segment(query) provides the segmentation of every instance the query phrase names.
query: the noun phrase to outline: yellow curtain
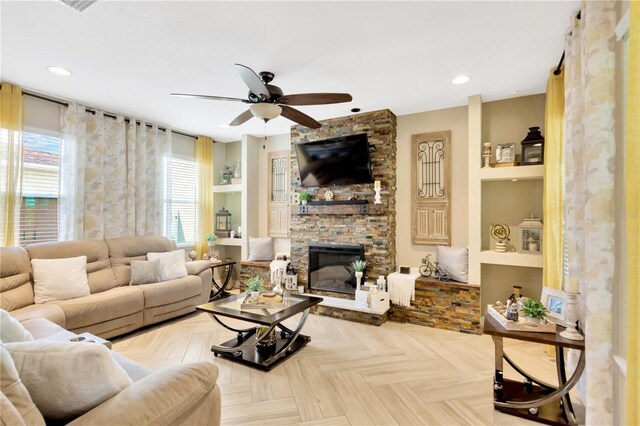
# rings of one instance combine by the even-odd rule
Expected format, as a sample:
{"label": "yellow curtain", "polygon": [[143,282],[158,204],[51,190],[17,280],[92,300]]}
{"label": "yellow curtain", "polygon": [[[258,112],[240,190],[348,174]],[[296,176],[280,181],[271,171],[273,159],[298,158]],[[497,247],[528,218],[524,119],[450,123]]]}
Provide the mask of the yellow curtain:
{"label": "yellow curtain", "polygon": [[[558,75],[554,74],[555,68],[551,70],[547,84],[545,114],[544,179],[543,210],[544,225],[543,230],[543,286],[561,290],[563,273],[563,193],[564,183],[563,178],[564,162],[564,68],[561,68]],[[548,356],[555,356],[555,347],[545,346]]]}
{"label": "yellow curtain", "polygon": [[201,259],[203,254],[207,253],[208,243],[205,236],[214,232],[214,216],[213,193],[214,178],[213,171],[213,140],[208,137],[200,136],[196,139],[195,154],[198,171],[199,184],[198,195],[198,237],[196,243],[197,259]]}
{"label": "yellow curtain", "polygon": [[1,83],[0,94],[0,156],[3,160],[0,164],[0,215],[2,215],[2,225],[0,239],[3,246],[16,245],[17,226],[19,222],[19,209],[21,201],[22,153],[23,107],[23,101],[22,92],[20,88],[7,83]]}
{"label": "yellow curtain", "polygon": [[559,75],[554,74],[555,68],[550,74],[547,85],[545,115],[544,178],[543,214],[544,221],[543,236],[543,285],[550,288],[561,289],[563,272],[563,191],[564,132],[564,69],[561,69]]}
{"label": "yellow curtain", "polygon": [[640,300],[640,239],[640,174],[638,174],[638,165],[640,163],[640,99],[640,3],[636,1],[630,1],[629,51],[626,128],[625,177],[625,196],[627,251],[627,307],[628,311],[627,324],[627,377],[626,400],[626,423],[630,425],[640,425],[640,412],[638,406],[640,399],[640,327],[640,316],[639,312]]}

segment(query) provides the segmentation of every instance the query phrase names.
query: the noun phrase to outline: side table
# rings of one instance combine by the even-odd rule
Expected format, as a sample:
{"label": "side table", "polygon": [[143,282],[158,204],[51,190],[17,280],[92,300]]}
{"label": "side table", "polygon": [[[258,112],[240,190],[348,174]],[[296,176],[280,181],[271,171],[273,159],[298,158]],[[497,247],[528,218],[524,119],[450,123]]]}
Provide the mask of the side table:
{"label": "side table", "polygon": [[[211,293],[209,298],[209,302],[222,298],[226,297],[230,294],[226,290],[233,272],[233,268],[236,262],[232,261],[223,261],[219,262],[211,263],[210,267],[212,271],[212,284]],[[216,282],[215,275],[215,269],[228,266],[227,273],[221,286]]]}
{"label": "side table", "polygon": [[[485,316],[484,321],[483,334],[487,334],[492,336],[495,348],[494,408],[500,411],[530,420],[553,425],[578,425],[569,394],[570,389],[577,383],[581,376],[585,365],[585,346],[584,341],[567,340],[558,334],[565,328],[559,326],[555,334],[517,331],[509,331],[503,328],[499,323],[489,316]],[[509,338],[554,346],[556,351],[556,367],[559,386],[554,386],[537,379],[532,375],[526,372],[505,354],[503,348],[503,338]],[[571,377],[567,380],[566,376],[564,358],[564,349],[575,349],[581,351],[576,369]],[[503,378],[503,358],[524,378],[523,382]]]}

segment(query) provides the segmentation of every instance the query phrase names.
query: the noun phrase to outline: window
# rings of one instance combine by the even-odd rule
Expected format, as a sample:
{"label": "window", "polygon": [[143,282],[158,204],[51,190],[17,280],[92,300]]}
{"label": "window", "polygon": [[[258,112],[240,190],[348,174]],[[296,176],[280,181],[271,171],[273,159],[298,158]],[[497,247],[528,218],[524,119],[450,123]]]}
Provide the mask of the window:
{"label": "window", "polygon": [[289,186],[290,184],[288,175],[290,151],[280,151],[276,152],[270,152],[268,156],[268,185],[269,190],[268,211],[268,235],[272,237],[282,237],[287,238],[289,231],[289,218],[290,214],[289,207]]}
{"label": "window", "polygon": [[196,164],[194,160],[187,160],[173,157],[167,159],[169,164],[166,183],[165,212],[166,236],[175,241],[179,245],[187,246],[195,244],[197,233],[197,189],[198,185],[197,170]]}
{"label": "window", "polygon": [[58,240],[58,208],[59,186],[60,156],[61,141],[60,137],[42,135],[34,133],[23,132],[23,156],[22,199],[20,211],[19,233],[18,238],[21,246],[37,242],[54,241]]}

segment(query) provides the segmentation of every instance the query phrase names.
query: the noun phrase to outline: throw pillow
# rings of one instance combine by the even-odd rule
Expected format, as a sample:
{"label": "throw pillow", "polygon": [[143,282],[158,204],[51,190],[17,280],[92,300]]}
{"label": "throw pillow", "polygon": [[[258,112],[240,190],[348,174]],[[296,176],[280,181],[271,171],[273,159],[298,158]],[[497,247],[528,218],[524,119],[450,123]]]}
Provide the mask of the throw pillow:
{"label": "throw pillow", "polygon": [[451,247],[443,246],[436,246],[436,258],[440,266],[448,268],[450,278],[456,281],[468,283],[468,248]]}
{"label": "throw pillow", "polygon": [[78,257],[55,259],[32,259],[31,262],[33,272],[34,284],[34,300],[36,304],[52,301],[70,299],[90,295],[90,292],[86,270],[87,256],[78,256]]}
{"label": "throw pillow", "polygon": [[260,238],[256,237],[250,237],[249,242],[249,256],[248,261],[270,261],[274,259],[273,242],[273,237],[264,237]]}
{"label": "throw pillow", "polygon": [[34,402],[45,418],[56,419],[66,419],[79,416],[117,394],[131,384],[132,380],[113,358],[109,349],[102,345],[91,343],[57,342],[36,341],[32,342],[11,343],[4,345],[12,358],[20,378]]}
{"label": "throw pillow", "polygon": [[130,285],[135,285],[161,282],[161,276],[160,259],[152,261],[130,261],[131,271],[131,278]]}
{"label": "throw pillow", "polygon": [[30,332],[24,328],[24,327],[19,321],[12,317],[10,315],[6,310],[0,308],[0,342],[5,343],[28,341],[34,340]]}
{"label": "throw pillow", "polygon": [[163,281],[180,278],[184,277],[188,275],[185,263],[185,250],[176,250],[171,252],[155,253],[152,252],[147,254],[147,260],[152,261],[159,260],[160,266],[160,280]]}

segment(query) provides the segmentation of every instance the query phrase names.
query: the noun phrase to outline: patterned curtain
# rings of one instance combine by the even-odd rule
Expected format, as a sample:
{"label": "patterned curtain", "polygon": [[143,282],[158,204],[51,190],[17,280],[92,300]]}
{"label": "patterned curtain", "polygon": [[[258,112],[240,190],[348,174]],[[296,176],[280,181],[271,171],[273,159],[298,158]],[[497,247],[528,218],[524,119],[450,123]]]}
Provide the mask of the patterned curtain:
{"label": "patterned curtain", "polygon": [[612,308],[613,304],[612,292],[614,273],[614,217],[610,214],[614,209],[614,167],[615,145],[614,122],[615,90],[615,0],[582,2],[581,19],[574,21],[565,46],[566,57],[565,102],[566,178],[564,216],[569,268],[565,282],[578,283],[582,310],[580,322],[585,332],[586,357],[585,380],[586,424],[613,424]]}
{"label": "patterned curtain", "polygon": [[124,117],[108,118],[100,110],[91,115],[80,105],[71,104],[62,111],[61,126],[63,132],[60,215],[60,239],[101,239],[136,235],[163,234],[163,192],[165,157],[170,149],[171,140],[170,131],[161,131],[155,126],[149,129],[144,122],[136,125],[134,120],[126,124]]}
{"label": "patterned curtain", "polygon": [[640,264],[638,260],[640,256],[640,175],[637,170],[640,162],[640,123],[638,119],[640,115],[640,2],[630,2],[629,50],[627,95],[626,144],[625,158],[626,162],[625,175],[625,197],[627,248],[627,365],[626,407],[627,413],[626,421],[628,425],[640,424],[640,409],[638,402],[640,398],[640,329],[638,325],[640,321]]}

